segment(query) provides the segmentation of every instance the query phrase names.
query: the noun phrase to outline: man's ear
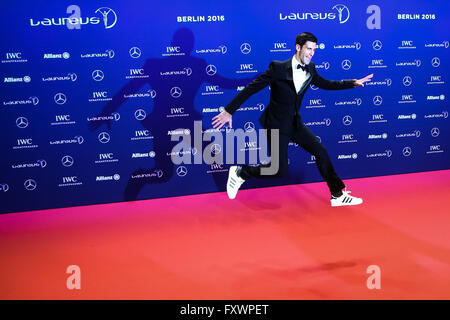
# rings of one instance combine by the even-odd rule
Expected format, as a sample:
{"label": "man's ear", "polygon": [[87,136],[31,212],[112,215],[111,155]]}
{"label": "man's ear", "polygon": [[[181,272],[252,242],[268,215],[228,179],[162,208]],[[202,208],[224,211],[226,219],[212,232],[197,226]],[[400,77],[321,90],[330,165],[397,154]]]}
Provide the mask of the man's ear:
{"label": "man's ear", "polygon": [[296,44],[296,51],[301,51],[301,46],[298,44]]}

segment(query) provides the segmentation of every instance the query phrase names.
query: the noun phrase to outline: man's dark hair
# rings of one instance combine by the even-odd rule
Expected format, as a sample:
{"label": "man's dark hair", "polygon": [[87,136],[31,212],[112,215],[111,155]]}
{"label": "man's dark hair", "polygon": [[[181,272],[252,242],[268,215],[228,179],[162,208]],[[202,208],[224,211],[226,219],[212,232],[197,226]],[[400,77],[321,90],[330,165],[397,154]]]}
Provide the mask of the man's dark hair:
{"label": "man's dark hair", "polygon": [[303,32],[296,37],[296,44],[299,44],[301,48],[307,41],[310,41],[316,43],[318,42],[317,38],[311,33],[307,32]]}

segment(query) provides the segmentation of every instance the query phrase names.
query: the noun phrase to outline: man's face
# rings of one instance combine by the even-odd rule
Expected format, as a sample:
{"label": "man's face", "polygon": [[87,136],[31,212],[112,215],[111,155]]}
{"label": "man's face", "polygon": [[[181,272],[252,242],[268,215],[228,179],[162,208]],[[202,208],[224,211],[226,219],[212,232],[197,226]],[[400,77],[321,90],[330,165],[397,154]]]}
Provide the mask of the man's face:
{"label": "man's face", "polygon": [[297,52],[299,52],[299,55],[301,62],[307,65],[311,62],[312,57],[314,56],[317,44],[314,42],[308,41],[301,47],[297,43],[296,48]]}

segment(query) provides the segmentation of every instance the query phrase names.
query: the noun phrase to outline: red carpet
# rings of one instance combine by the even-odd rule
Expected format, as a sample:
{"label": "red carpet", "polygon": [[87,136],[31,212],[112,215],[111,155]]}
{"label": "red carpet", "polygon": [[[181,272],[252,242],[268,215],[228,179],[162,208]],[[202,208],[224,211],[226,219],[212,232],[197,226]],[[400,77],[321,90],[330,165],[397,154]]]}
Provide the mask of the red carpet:
{"label": "red carpet", "polygon": [[[361,179],[345,180],[354,195],[363,197],[365,202],[362,206],[331,208],[325,183],[318,183],[240,191],[236,199],[232,201],[223,193],[19,213],[0,215],[0,299],[450,299],[450,211],[446,202],[450,194],[450,170],[440,171]],[[81,290],[67,290],[66,285],[66,267],[77,264],[81,269]],[[381,290],[369,290],[366,285],[369,275],[365,271],[370,264],[381,267]]]}

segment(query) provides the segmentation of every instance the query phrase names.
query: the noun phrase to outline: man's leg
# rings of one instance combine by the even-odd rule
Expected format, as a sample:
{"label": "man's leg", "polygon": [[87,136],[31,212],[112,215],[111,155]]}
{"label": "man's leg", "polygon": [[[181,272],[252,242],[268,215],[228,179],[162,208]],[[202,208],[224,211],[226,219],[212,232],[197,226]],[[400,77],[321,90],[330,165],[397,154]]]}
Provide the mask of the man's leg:
{"label": "man's leg", "polygon": [[[279,165],[278,170],[275,174],[271,175],[264,174],[265,172],[260,168],[270,168],[271,164],[261,164],[257,166],[241,165],[243,166],[231,166],[229,172],[227,184],[227,193],[230,199],[234,199],[235,198],[240,187],[246,179],[253,178],[273,178],[285,176],[288,170],[288,148],[290,137],[286,135],[279,134],[279,141],[272,141],[270,130],[267,130],[267,145],[269,150],[269,154],[273,162],[274,160],[274,156],[278,156],[278,161]],[[278,143],[279,147],[276,155],[271,154],[271,148],[273,143]]]}
{"label": "man's leg", "polygon": [[296,143],[311,154],[315,156],[318,168],[324,180],[326,181],[331,193],[331,206],[335,207],[339,206],[356,205],[360,204],[364,201],[360,198],[354,197],[349,195],[350,191],[342,191],[345,187],[345,185],[334,170],[331,161],[325,148],[320,142],[318,138],[303,123],[301,126],[296,129],[292,137],[292,141]]}
{"label": "man's leg", "polygon": [[317,166],[321,175],[326,182],[329,188],[330,192],[333,196],[338,196],[342,195],[342,191],[345,187],[345,185],[335,171],[330,159],[328,153],[326,149],[320,142],[316,135],[307,127],[302,123],[300,127],[295,130],[292,137],[292,141],[307,151],[315,157]]}
{"label": "man's leg", "polygon": [[[271,175],[265,175],[261,173],[261,168],[266,167],[270,167],[272,164],[261,164],[256,166],[242,165],[239,176],[244,179],[253,178],[276,178],[283,177],[287,174],[288,170],[288,147],[290,139],[289,135],[279,134],[279,140],[277,143],[279,144],[278,153],[279,166],[278,170],[275,174]],[[272,160],[274,155],[271,154],[271,148],[273,143],[276,143],[276,141],[272,141],[271,132],[269,128],[267,131],[267,141],[268,153]]]}

